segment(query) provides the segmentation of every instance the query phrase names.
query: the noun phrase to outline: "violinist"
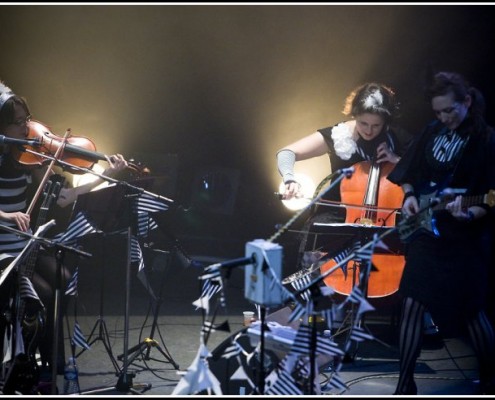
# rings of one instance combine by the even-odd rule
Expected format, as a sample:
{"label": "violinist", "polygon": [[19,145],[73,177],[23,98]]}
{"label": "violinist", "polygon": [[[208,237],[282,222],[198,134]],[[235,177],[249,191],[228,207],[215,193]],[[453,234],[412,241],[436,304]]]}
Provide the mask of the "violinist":
{"label": "violinist", "polygon": [[[38,185],[45,172],[45,166],[35,169],[19,164],[13,156],[12,145],[4,144],[0,149],[0,224],[25,232],[31,232],[32,224],[31,216],[26,212],[28,203],[28,187]],[[32,283],[37,294],[46,309],[46,320],[44,324],[44,329],[38,342],[38,347],[41,359],[42,369],[41,373],[49,374],[52,370],[51,362],[53,331],[53,318],[56,265],[55,257],[41,248],[32,279]],[[31,116],[27,103],[23,98],[17,95],[8,87],[0,82],[0,134],[8,138],[19,139],[26,139],[28,132],[28,126]],[[29,239],[4,230],[0,230],[0,270],[5,269],[15,257],[20,253]],[[4,330],[7,323],[3,317],[8,310],[11,297],[15,286],[13,273],[8,278],[0,288],[0,342],[4,337]],[[95,181],[76,188],[65,187],[60,192],[57,203],[64,207],[74,202],[80,194],[86,193],[101,183],[103,179],[99,178]],[[103,175],[112,176],[127,167],[127,162],[120,154],[107,158],[109,166],[104,170]],[[62,374],[65,361],[62,330],[58,335],[59,341],[57,368],[57,373]],[[64,265],[62,271],[62,280],[67,281],[71,275]],[[64,307],[64,302],[62,298],[61,304],[62,314]],[[64,325],[59,323],[60,329]]]}

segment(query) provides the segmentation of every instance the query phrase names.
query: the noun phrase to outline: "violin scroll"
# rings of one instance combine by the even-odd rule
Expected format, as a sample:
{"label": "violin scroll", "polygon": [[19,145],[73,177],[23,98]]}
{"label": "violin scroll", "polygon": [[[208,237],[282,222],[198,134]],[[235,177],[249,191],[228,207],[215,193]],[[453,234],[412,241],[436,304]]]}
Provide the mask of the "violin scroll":
{"label": "violin scroll", "polygon": [[142,163],[131,158],[128,162],[128,168],[135,174],[139,176],[145,176],[150,174],[151,172],[149,168]]}

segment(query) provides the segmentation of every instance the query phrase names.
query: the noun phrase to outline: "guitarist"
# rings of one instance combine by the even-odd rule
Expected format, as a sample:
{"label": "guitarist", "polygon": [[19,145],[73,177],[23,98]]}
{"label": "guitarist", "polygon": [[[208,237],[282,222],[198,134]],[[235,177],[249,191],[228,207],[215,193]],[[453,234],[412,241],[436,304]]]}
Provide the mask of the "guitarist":
{"label": "guitarist", "polygon": [[484,100],[480,91],[473,87],[459,73],[439,72],[432,77],[426,94],[436,117],[413,142],[409,150],[387,178],[393,182],[402,186],[404,192],[403,213],[407,219],[417,217],[422,208],[418,199],[429,193],[440,198],[443,190],[463,193],[447,201],[443,209],[433,211],[438,231],[436,235],[426,232],[418,232],[406,245],[406,263],[399,289],[403,299],[399,338],[400,364],[400,374],[395,393],[400,395],[417,394],[417,389],[414,379],[414,368],[421,349],[423,317],[426,310],[431,313],[443,336],[461,334],[460,328],[466,327],[479,363],[480,394],[495,394],[495,346],[493,329],[485,314],[487,287],[487,270],[490,260],[491,231],[487,216],[489,208],[481,199],[468,205],[464,200],[466,196],[477,196],[485,194],[495,187],[495,140],[494,131],[484,120]]}
{"label": "guitarist", "polygon": [[[15,160],[10,151],[15,144],[7,144],[0,144],[0,224],[14,228],[24,232],[30,232],[32,223],[30,215],[26,213],[28,202],[27,195],[29,186],[40,181],[44,174],[43,167],[38,169],[24,168]],[[41,359],[42,369],[48,373],[52,371],[51,362],[53,333],[53,325],[56,261],[54,256],[44,251],[40,251],[35,268],[32,282],[35,290],[46,310],[46,320],[44,324],[44,330],[38,342]],[[0,134],[7,138],[18,139],[26,139],[28,132],[28,122],[31,117],[27,102],[22,97],[18,96],[9,88],[0,82]],[[12,298],[15,284],[14,274],[10,274],[0,288],[0,360],[4,362],[3,345],[5,333],[7,333],[7,342],[11,340],[12,336],[11,324],[15,317],[11,315],[12,311],[9,305]],[[6,268],[15,257],[20,253],[27,243],[27,239],[13,233],[0,229],[0,271]],[[63,207],[77,200],[77,195],[85,193],[102,183],[102,178],[77,188],[63,188],[58,198],[57,204]],[[106,158],[110,166],[102,173],[111,177],[127,167],[127,163],[121,155],[116,155]],[[63,335],[59,333],[60,342],[58,352],[57,373],[63,374],[64,356]],[[70,275],[64,266],[62,279],[68,279]],[[14,358],[15,354],[11,354],[10,359]]]}

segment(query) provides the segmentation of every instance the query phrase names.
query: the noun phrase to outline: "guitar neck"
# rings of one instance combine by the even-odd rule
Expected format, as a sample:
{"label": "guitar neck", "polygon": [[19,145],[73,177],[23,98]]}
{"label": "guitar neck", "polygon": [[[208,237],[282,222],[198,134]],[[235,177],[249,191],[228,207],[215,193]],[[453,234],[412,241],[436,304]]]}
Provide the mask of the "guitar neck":
{"label": "guitar neck", "polygon": [[[461,206],[464,207],[469,207],[473,205],[482,204],[487,204],[487,199],[486,201],[487,195],[485,194],[483,195],[467,196],[463,196],[461,200]],[[436,210],[441,210],[445,209],[446,205],[452,201],[454,201],[451,199],[449,200],[444,200],[440,202],[437,206],[433,207]]]}

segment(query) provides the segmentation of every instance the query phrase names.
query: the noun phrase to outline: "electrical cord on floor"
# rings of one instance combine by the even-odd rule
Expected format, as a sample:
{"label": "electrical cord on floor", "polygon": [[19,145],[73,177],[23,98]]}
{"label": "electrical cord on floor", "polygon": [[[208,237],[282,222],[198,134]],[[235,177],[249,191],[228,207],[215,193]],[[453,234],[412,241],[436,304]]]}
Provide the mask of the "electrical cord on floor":
{"label": "electrical cord on floor", "polygon": [[[471,369],[461,368],[457,361],[458,359],[475,357],[474,353],[458,356],[454,356],[448,347],[446,341],[444,341],[444,346],[449,357],[445,358],[438,358],[430,359],[418,358],[418,362],[432,362],[449,360],[453,362],[455,369],[435,369],[436,373],[456,371],[461,373],[462,377],[457,377],[425,376],[418,373],[414,375],[416,380],[426,379],[431,380],[435,380],[466,381],[473,382],[473,380],[466,375],[465,371],[471,371]],[[396,371],[391,373],[387,373],[371,374],[350,380],[344,383],[349,387],[353,385],[367,380],[374,379],[399,378],[399,375]],[[321,372],[319,376],[323,376],[321,383],[322,388],[330,381],[332,372]],[[343,394],[347,390],[343,390],[338,394]]]}
{"label": "electrical cord on floor", "polygon": [[[349,387],[360,382],[371,379],[376,379],[399,378],[399,374],[396,372],[388,373],[372,374],[353,379],[345,383]],[[445,377],[436,376],[434,377],[430,376],[426,376],[419,374],[415,374],[414,377],[415,380],[441,380],[446,381],[444,380],[455,381],[472,381],[468,378],[450,377],[443,376]],[[444,372],[447,370],[435,371],[438,372]]]}

